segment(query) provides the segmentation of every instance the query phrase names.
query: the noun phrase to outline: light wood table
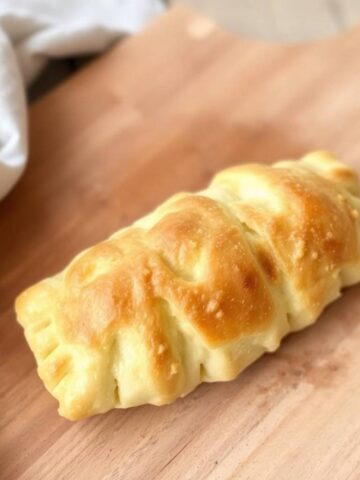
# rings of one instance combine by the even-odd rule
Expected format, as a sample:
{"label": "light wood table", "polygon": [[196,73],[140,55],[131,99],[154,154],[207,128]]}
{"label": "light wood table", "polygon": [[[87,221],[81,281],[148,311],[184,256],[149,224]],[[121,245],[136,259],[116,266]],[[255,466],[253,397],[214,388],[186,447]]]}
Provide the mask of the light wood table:
{"label": "light wood table", "polygon": [[348,289],[340,300],[328,309],[316,325],[285,340],[277,353],[263,357],[232,382],[203,385],[187,397],[165,407],[144,406],[124,411],[115,411],[72,424],[58,416],[54,399],[47,393],[36,374],[34,361],[13,313],[14,297],[26,286],[61,269],[80,250],[100,240],[145,213],[176,191],[202,189],[218,169],[245,161],[269,162],[284,157],[296,157],[312,149],[329,148],[360,172],[360,27],[335,39],[299,46],[272,45],[241,39],[222,30],[212,22],[182,7],[167,13],[143,33],[120,44],[31,107],[31,155],[27,171],[15,189],[0,205],[0,480],[360,480],[360,286]]}

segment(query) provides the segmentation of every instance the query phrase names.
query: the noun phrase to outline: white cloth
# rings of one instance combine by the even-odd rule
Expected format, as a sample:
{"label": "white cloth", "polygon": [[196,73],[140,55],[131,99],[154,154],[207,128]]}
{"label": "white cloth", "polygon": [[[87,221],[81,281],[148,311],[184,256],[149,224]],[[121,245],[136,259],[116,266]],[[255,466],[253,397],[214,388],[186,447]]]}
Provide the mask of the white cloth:
{"label": "white cloth", "polygon": [[27,130],[25,88],[41,71],[49,59],[101,52],[122,35],[136,32],[149,20],[164,9],[161,0],[0,0],[0,200],[8,193],[22,174],[27,160]]}

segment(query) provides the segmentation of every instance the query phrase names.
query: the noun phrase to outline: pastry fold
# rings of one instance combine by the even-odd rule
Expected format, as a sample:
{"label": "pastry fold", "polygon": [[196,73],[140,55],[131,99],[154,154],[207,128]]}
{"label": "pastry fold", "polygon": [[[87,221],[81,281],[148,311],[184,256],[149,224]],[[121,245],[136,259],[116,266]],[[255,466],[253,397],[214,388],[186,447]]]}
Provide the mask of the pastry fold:
{"label": "pastry fold", "polygon": [[50,393],[59,401],[59,414],[74,420],[117,408],[125,408],[145,404],[164,405],[186,395],[201,383],[230,380],[265,352],[276,350],[285,335],[314,323],[324,308],[340,295],[341,288],[360,281],[360,193],[358,179],[354,171],[326,152],[314,152],[297,161],[282,161],[271,166],[251,164],[229,168],[217,174],[207,189],[197,193],[180,193],[169,199],[150,214],[98,244],[79,254],[64,271],[27,289],[16,301],[17,316],[36,359],[39,375]]}

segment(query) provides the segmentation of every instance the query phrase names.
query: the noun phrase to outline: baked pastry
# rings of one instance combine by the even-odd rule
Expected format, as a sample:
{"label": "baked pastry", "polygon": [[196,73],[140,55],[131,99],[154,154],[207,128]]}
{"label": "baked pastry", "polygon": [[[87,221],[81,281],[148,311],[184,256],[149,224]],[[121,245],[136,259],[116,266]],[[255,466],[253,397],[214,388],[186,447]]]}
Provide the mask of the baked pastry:
{"label": "baked pastry", "polygon": [[183,193],[174,196],[148,215],[78,255],[62,273],[44,280],[22,293],[16,301],[17,316],[37,361],[39,375],[50,392],[60,402],[59,414],[73,420],[117,408],[125,408],[147,403],[163,405],[187,394],[202,382],[228,381],[265,352],[276,350],[285,334],[309,326],[317,319],[324,307],[339,296],[341,288],[360,281],[360,188],[355,172],[327,153],[315,152],[297,161],[283,161],[270,166],[251,164],[227,169],[217,174],[207,189],[195,194]]}

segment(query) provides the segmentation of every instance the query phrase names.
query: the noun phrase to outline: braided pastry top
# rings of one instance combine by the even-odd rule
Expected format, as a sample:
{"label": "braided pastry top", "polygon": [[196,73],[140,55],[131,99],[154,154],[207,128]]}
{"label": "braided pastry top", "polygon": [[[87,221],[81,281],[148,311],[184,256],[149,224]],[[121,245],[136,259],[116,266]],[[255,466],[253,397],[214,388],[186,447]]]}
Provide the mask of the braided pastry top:
{"label": "braided pastry top", "polygon": [[337,298],[342,287],[360,281],[360,209],[359,184],[355,173],[327,153],[315,152],[298,161],[283,161],[272,166],[244,165],[221,171],[207,189],[196,194],[181,193],[171,198],[152,213],[77,256],[63,272],[28,289],[17,299],[16,308],[19,321],[37,361],[39,374],[48,390],[60,401],[60,413],[71,420],[106,411],[114,407],[128,407],[147,403],[162,405],[187,394],[203,381],[222,381],[231,379],[264,352],[276,350],[283,336],[313,323],[327,304]]}

